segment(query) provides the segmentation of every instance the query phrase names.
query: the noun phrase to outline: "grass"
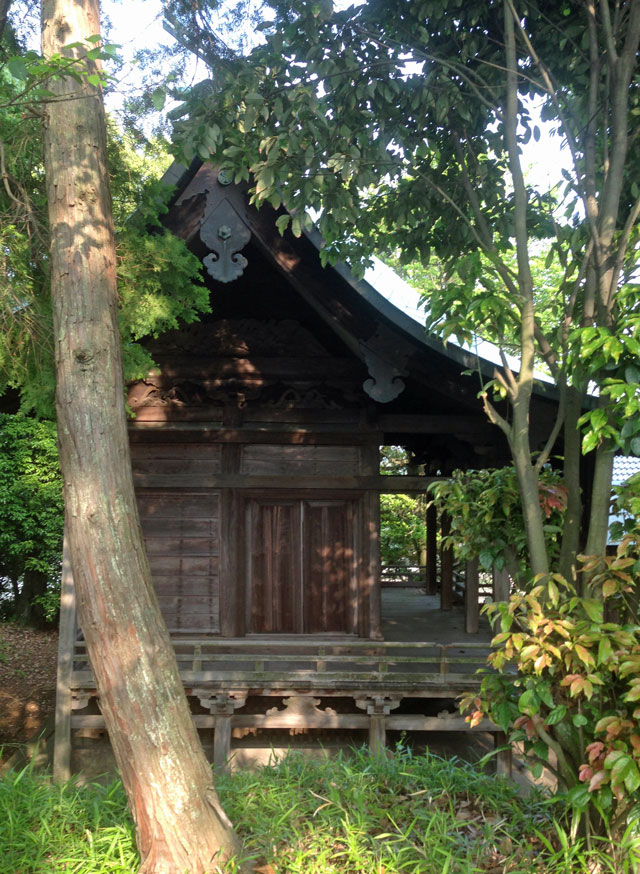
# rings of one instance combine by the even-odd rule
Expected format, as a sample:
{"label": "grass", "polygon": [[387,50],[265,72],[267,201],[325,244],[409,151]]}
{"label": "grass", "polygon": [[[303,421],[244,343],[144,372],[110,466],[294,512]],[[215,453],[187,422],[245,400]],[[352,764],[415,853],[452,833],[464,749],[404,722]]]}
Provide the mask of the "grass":
{"label": "grass", "polygon": [[[557,812],[542,795],[533,794],[526,800],[519,798],[511,784],[461,762],[397,750],[394,756],[373,758],[365,751],[323,762],[294,755],[258,772],[241,772],[217,781],[223,804],[238,829],[253,865],[263,874],[525,874],[634,874],[630,853],[636,842],[631,834],[626,848],[614,859],[610,847],[588,853],[580,842],[570,842],[563,828],[553,817]],[[138,862],[133,829],[121,784],[79,786],[72,782],[58,787],[27,769],[0,780],[0,874],[133,874]]]}

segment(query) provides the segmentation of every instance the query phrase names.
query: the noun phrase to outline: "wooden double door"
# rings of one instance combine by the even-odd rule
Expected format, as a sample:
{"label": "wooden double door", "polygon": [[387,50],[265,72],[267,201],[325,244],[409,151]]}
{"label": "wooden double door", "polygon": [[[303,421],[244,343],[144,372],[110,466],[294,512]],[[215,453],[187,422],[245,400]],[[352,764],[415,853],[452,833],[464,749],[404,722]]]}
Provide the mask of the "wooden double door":
{"label": "wooden double door", "polygon": [[360,561],[358,535],[360,509],[358,499],[330,498],[275,498],[252,497],[245,504],[245,542],[246,628],[249,633],[339,633],[356,634],[358,622],[358,568]]}

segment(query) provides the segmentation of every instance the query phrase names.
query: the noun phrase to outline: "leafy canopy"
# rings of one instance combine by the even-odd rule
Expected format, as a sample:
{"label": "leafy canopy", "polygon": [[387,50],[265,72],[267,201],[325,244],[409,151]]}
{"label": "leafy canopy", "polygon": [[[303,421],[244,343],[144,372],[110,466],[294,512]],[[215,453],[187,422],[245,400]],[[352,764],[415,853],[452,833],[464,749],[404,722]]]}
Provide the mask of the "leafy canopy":
{"label": "leafy canopy", "polygon": [[[336,11],[330,2],[271,0],[272,18],[264,23],[265,42],[243,59],[215,52],[214,80],[201,86],[176,114],[184,117],[176,126],[184,159],[210,159],[238,181],[249,181],[254,203],[287,208],[275,220],[281,231],[299,235],[311,222],[311,210],[326,244],[321,255],[327,263],[346,258],[359,271],[372,251],[382,251],[427,268],[435,254],[446,281],[431,287],[426,313],[427,329],[464,340],[487,333],[501,343],[519,347],[519,372],[499,368],[493,386],[482,386],[485,411],[508,439],[516,467],[532,573],[547,573],[550,565],[538,503],[537,479],[564,427],[566,477],[574,494],[566,519],[562,562],[565,574],[575,559],[581,512],[577,428],[584,427],[583,451],[597,450],[588,542],[593,552],[604,548],[613,449],[640,452],[640,287],[637,276],[640,230],[639,154],[630,137],[640,113],[640,90],[636,87],[640,23],[638,3],[547,1],[534,5],[514,0],[479,2],[424,0],[378,0]],[[540,139],[540,123],[551,125],[568,144],[561,183],[554,192],[536,191],[524,178],[521,149],[527,141]],[[559,416],[544,446],[531,446],[528,421],[536,360],[543,362],[558,388]],[[168,2],[193,40],[208,36],[186,3]],[[590,384],[599,388],[600,400],[578,423]],[[503,416],[493,403],[492,389],[509,401],[510,413]],[[542,239],[545,261],[535,269],[532,261]]]}
{"label": "leafy canopy", "polygon": [[[5,182],[0,188],[0,323],[3,332],[0,344],[0,391],[9,387],[20,389],[24,409],[33,409],[43,416],[54,416],[54,373],[49,278],[49,249],[40,120],[37,110],[38,101],[49,99],[48,83],[52,75],[61,75],[60,64],[65,63],[64,75],[85,76],[82,65],[68,60],[43,62],[34,52],[13,56],[0,69],[0,158]],[[108,153],[117,241],[120,324],[126,380],[143,377],[154,363],[139,341],[146,336],[155,336],[178,325],[179,320],[190,322],[209,309],[209,293],[200,280],[200,261],[189,252],[185,244],[162,227],[160,221],[171,191],[158,180],[170,160],[164,140],[153,140],[140,148],[134,137],[109,124]],[[109,49],[97,49],[88,42],[87,58]]]}

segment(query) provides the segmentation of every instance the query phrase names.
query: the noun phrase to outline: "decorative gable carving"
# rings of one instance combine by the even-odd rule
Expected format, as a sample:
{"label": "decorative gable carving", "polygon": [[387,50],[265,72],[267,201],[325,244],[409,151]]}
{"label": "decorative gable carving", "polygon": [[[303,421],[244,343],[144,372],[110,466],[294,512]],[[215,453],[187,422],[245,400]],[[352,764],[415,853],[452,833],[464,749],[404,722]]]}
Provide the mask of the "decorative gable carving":
{"label": "decorative gable carving", "polygon": [[227,283],[241,276],[248,263],[246,258],[240,252],[251,238],[251,233],[229,201],[225,199],[209,213],[209,203],[212,194],[208,193],[205,213],[200,226],[200,238],[211,251],[202,261],[211,277],[223,283]]}
{"label": "decorative gable carving", "polygon": [[227,283],[241,276],[248,263],[246,258],[240,253],[250,240],[251,233],[244,218],[233,205],[228,195],[223,189],[230,181],[221,176],[214,168],[205,166],[178,199],[175,206],[179,206],[198,195],[206,195],[205,205],[200,222],[200,239],[211,251],[202,261],[211,277],[220,282]]}

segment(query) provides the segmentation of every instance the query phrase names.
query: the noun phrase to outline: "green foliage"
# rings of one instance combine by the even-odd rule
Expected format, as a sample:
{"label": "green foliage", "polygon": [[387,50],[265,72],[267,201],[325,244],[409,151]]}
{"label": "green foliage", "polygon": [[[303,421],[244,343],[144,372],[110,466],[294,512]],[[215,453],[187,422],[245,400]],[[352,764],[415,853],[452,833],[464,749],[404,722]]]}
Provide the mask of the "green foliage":
{"label": "green foliage", "polygon": [[[47,71],[29,53],[24,60],[30,71],[28,80],[16,79],[0,68],[0,155],[6,177],[0,193],[0,325],[3,329],[0,347],[0,390],[12,387],[20,389],[23,408],[53,418],[55,386],[48,267],[49,246],[39,116],[25,112],[25,105],[32,106],[32,100],[46,97]],[[110,124],[108,131],[108,152],[117,244],[120,321],[125,377],[131,379],[143,377],[153,363],[139,341],[147,336],[156,336],[184,321],[193,322],[201,312],[209,312],[209,294],[201,282],[200,261],[188,251],[186,245],[163,228],[160,222],[171,192],[158,181],[170,160],[164,140],[151,140],[142,149],[133,138]]]}
{"label": "green foliage", "polygon": [[613,523],[610,528],[610,532],[613,542],[621,541],[625,534],[630,533],[636,526],[640,517],[640,471],[630,477],[623,483],[614,488],[615,495],[614,510],[620,518]]}
{"label": "green foliage", "polygon": [[630,815],[640,801],[640,631],[636,609],[636,590],[640,574],[640,529],[636,528],[620,545],[615,556],[582,558],[586,595],[579,596],[574,587],[556,574],[527,593],[514,593],[509,601],[486,606],[485,610],[499,627],[488,662],[492,670],[484,672],[480,693],[463,699],[462,710],[473,710],[470,719],[472,725],[487,715],[507,733],[511,742],[520,742],[532,762],[531,769],[538,776],[544,765],[555,773],[567,804],[574,810],[576,827],[582,818],[582,827],[617,838],[627,829]]}
{"label": "green foliage", "polygon": [[[507,467],[499,469],[472,471],[454,471],[451,478],[430,484],[428,491],[439,512],[447,512],[451,519],[451,533],[444,541],[454,549],[459,558],[465,560],[478,557],[481,568],[488,571],[494,568],[501,570],[506,567],[516,579],[520,576],[527,563],[527,547],[521,501],[514,468]],[[544,469],[539,480],[540,513],[543,518],[549,556],[557,555],[559,534],[566,502],[567,492],[561,476],[551,469]]]}
{"label": "green foliage", "polygon": [[400,494],[381,495],[380,506],[380,548],[383,565],[405,565],[420,566],[426,538],[425,509],[426,503],[424,498]]}
{"label": "green foliage", "polygon": [[[383,255],[383,260],[420,293],[429,330],[439,335],[445,340],[454,337],[458,343],[473,348],[477,339],[485,340],[514,355],[519,352],[521,322],[501,283],[496,281],[491,261],[480,253],[464,256],[448,266],[433,252],[427,264],[417,261],[404,264],[401,250],[388,255]],[[531,267],[534,279],[534,291],[539,320],[544,331],[553,333],[561,315],[558,289],[562,283],[562,267],[548,241],[535,241],[531,255]],[[515,252],[504,252],[503,259],[514,273],[517,269]],[[471,272],[475,278],[473,287],[467,290],[459,284],[468,280]],[[540,370],[548,370],[543,360],[539,358],[537,365]]]}
{"label": "green foliage", "polygon": [[[561,402],[572,397],[567,433],[571,437],[590,385],[599,386],[599,405],[583,418],[584,449],[605,457],[616,444],[628,453],[640,450],[639,312],[639,154],[627,137],[640,111],[640,92],[634,86],[638,60],[638,9],[630,6],[623,16],[609,0],[592,8],[587,4],[498,2],[438,3],[433,0],[372,2],[337,9],[329,2],[272,0],[271,17],[261,28],[266,40],[243,59],[213,50],[214,82],[200,83],[174,115],[182,157],[213,161],[238,181],[248,181],[254,203],[287,208],[275,219],[280,232],[298,236],[311,225],[308,209],[317,214],[324,262],[350,261],[358,271],[371,253],[381,251],[426,273],[430,287],[425,319],[429,330],[467,342],[486,335],[507,350],[519,345],[519,376],[502,369],[493,385],[511,405],[510,415],[500,415],[487,391],[482,397],[489,418],[505,432],[518,467],[522,501],[529,512],[537,499],[527,421],[536,356],[555,380]],[[521,147],[541,137],[540,120],[569,143],[561,181],[552,192],[538,192],[521,177]],[[534,513],[526,513],[529,559],[536,572],[548,569],[543,534]],[[609,490],[599,487],[590,499],[592,530],[601,549]],[[193,42],[207,43],[182,1],[167,4],[181,16]],[[575,546],[568,535],[563,567],[575,563]],[[567,531],[577,530],[578,499],[572,501]],[[576,448],[568,438],[567,465],[577,471]],[[569,487],[584,489],[574,472]]]}
{"label": "green foliage", "polygon": [[[241,771],[218,779],[222,804],[238,826],[251,869],[282,874],[372,874],[383,871],[413,874],[459,874],[496,870],[532,874],[566,874],[598,870],[604,874],[631,874],[634,855],[633,841],[613,857],[597,849],[589,851],[581,840],[570,842],[559,822],[553,822],[548,804],[539,792],[520,799],[514,786],[457,760],[447,761],[431,755],[414,755],[399,747],[388,757],[373,758],[365,751],[319,761],[294,754],[259,771]],[[6,870],[26,874],[55,874],[64,870],[93,874],[133,874],[139,868],[134,832],[120,781],[107,785],[54,784],[28,770],[7,775],[0,780],[0,853]]]}
{"label": "green foliage", "polygon": [[58,466],[57,440],[55,424],[49,421],[39,421],[20,415],[15,416],[0,414],[0,573],[3,578],[0,588],[4,599],[15,599],[16,592],[24,583],[25,572],[35,571],[45,575],[49,597],[45,600],[48,618],[52,618],[57,610],[64,517],[62,498],[62,484]]}

